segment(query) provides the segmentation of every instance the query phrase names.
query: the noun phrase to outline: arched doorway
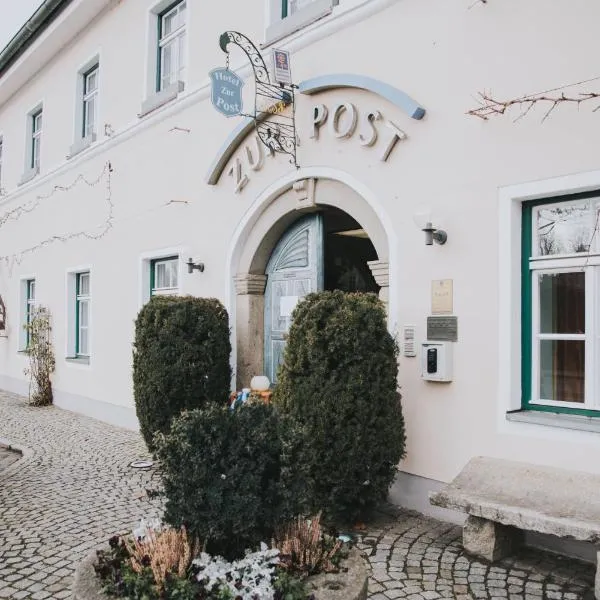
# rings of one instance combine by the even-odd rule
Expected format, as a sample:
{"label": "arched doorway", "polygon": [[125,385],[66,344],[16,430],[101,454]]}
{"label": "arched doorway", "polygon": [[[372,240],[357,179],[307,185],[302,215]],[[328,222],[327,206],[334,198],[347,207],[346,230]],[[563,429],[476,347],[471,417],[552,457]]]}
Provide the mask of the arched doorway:
{"label": "arched doorway", "polygon": [[291,322],[291,314],[297,303],[309,293],[324,290],[341,290],[347,292],[380,292],[369,266],[369,262],[377,260],[377,253],[366,232],[355,219],[340,209],[325,205],[317,212],[301,217],[287,229],[273,249],[266,268],[265,310],[264,321],[264,372],[272,382],[276,382],[278,365],[282,362],[286,338]]}
{"label": "arched doorway", "polygon": [[[274,341],[285,342],[285,334],[289,325],[289,315],[296,302],[305,293],[321,289],[343,289],[347,291],[375,291],[386,304],[395,303],[395,295],[389,295],[389,269],[390,253],[395,251],[394,233],[376,197],[345,173],[316,167],[304,169],[275,183],[256,200],[235,232],[229,257],[232,286],[229,308],[232,327],[233,365],[238,389],[248,385],[252,375],[266,373],[271,377],[277,361],[271,356],[269,368],[267,347]],[[292,281],[297,278],[312,281],[310,288],[304,284],[280,285],[278,297],[289,297],[273,307],[271,296],[275,281]],[[278,324],[277,336],[272,335],[269,344],[267,328],[274,314],[277,319],[285,316],[286,328]],[[308,253],[308,264],[299,258],[302,253]],[[283,342],[272,354],[282,353]],[[310,263],[310,252],[315,259]]]}

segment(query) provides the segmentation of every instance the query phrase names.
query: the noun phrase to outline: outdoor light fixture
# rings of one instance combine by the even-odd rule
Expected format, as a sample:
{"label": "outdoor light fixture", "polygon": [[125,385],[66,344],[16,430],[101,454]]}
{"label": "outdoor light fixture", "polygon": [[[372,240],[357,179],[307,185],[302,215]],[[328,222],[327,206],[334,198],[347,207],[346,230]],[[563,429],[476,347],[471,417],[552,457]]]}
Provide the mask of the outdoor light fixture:
{"label": "outdoor light fixture", "polygon": [[201,272],[204,272],[205,267],[204,263],[200,262],[201,263],[194,263],[191,257],[190,257],[187,262],[188,263],[184,263],[188,266],[188,273],[192,274],[194,270],[197,270]]}
{"label": "outdoor light fixture", "polygon": [[431,209],[425,209],[413,215],[414,223],[425,233],[425,245],[433,245],[433,242],[442,245],[446,243],[447,239],[447,235],[446,231],[434,227],[432,224]]}

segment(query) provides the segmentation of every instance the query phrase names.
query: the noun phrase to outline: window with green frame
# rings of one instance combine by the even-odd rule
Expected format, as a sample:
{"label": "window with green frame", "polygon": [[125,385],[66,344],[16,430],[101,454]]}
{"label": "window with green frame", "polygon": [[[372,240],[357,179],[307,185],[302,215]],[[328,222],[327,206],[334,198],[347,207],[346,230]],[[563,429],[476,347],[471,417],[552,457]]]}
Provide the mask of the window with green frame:
{"label": "window with green frame", "polygon": [[178,292],[178,270],[179,256],[170,256],[150,261],[150,295],[176,295]]}
{"label": "window with green frame", "polygon": [[523,207],[522,256],[522,409],[567,413],[600,417],[600,290],[600,191],[525,203]]}
{"label": "window with green frame", "polygon": [[179,81],[183,81],[186,67],[186,12],[187,4],[185,0],[179,0],[158,15],[158,24],[157,91],[160,91]]}
{"label": "window with green frame", "polygon": [[33,317],[35,309],[35,279],[30,279],[26,281],[26,305],[25,309],[26,325],[26,348],[30,347],[29,346],[30,340],[30,336],[29,325]]}
{"label": "window with green frame", "polygon": [[90,357],[90,303],[91,299],[90,290],[90,272],[76,273],[76,304],[75,317],[76,321],[75,328],[75,352],[78,357]]}

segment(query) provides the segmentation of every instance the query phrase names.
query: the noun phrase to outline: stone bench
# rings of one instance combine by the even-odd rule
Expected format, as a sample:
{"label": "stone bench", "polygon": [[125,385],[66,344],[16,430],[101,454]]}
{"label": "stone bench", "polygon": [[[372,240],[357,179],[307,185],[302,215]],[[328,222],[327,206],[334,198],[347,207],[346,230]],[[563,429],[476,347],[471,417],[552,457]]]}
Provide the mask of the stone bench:
{"label": "stone bench", "polygon": [[[430,503],[436,506],[466,513],[468,517],[463,528],[463,545],[466,552],[492,562],[511,554],[522,543],[524,531],[532,531],[600,545],[600,476],[586,473],[484,457],[477,457],[472,459],[455,479],[440,491],[430,495]],[[595,597],[600,600],[600,568],[596,569]]]}

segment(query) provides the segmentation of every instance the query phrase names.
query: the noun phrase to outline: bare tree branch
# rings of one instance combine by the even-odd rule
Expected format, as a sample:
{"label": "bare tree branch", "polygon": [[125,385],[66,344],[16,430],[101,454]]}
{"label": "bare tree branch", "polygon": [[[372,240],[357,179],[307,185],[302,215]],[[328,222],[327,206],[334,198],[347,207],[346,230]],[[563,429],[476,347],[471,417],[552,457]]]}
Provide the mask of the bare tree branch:
{"label": "bare tree branch", "polygon": [[479,93],[479,107],[469,110],[466,114],[486,120],[493,116],[504,115],[510,108],[517,107],[521,108],[521,114],[514,120],[517,121],[524,117],[538,104],[549,105],[542,119],[543,123],[560,104],[574,104],[580,107],[584,102],[597,101],[598,105],[593,108],[592,112],[600,111],[600,92],[592,91],[581,92],[569,95],[565,93],[566,89],[600,80],[600,76],[586,80],[561,86],[541,92],[507,100],[498,100],[485,91]]}

